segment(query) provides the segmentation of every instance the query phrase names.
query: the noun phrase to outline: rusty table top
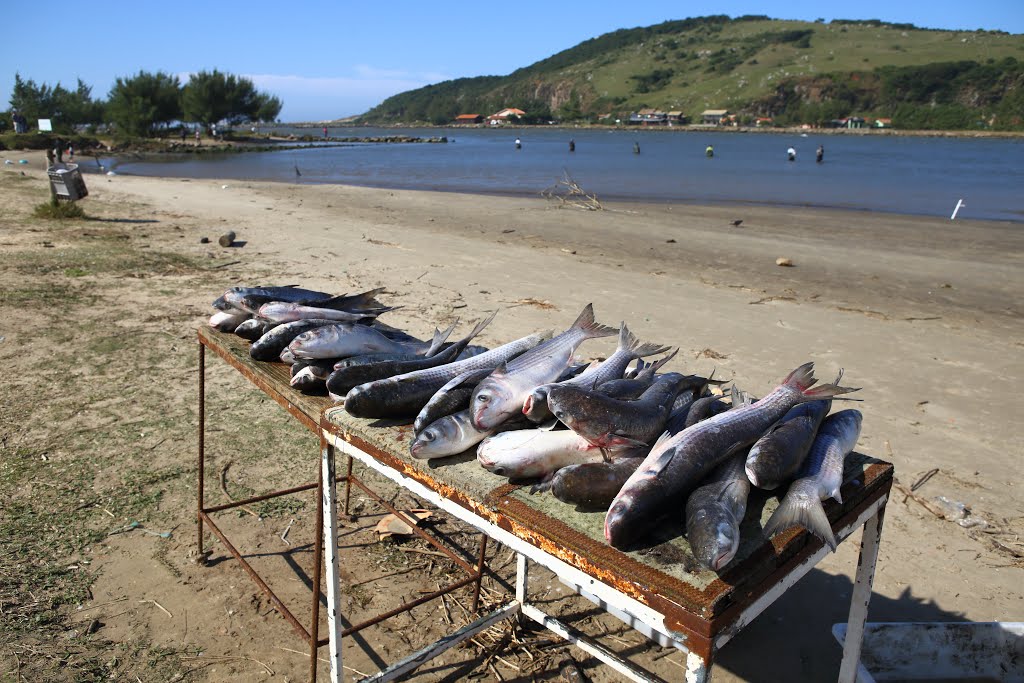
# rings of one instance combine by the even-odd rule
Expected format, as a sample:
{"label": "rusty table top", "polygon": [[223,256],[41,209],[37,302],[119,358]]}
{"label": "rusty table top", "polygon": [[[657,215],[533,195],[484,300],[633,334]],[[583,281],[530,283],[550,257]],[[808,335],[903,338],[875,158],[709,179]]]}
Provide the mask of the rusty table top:
{"label": "rusty table top", "polygon": [[[417,481],[463,507],[664,614],[672,616],[679,629],[709,638],[728,627],[740,611],[822,546],[821,542],[799,527],[791,529],[767,540],[758,533],[778,505],[778,497],[753,490],[741,529],[742,541],[735,560],[721,573],[701,569],[696,562],[685,538],[681,502],[679,519],[659,530],[655,541],[641,549],[624,552],[608,546],[603,537],[604,512],[581,512],[547,494],[530,495],[528,488],[486,471],[477,464],[474,451],[436,460],[415,460],[408,454],[413,435],[411,425],[396,425],[390,421],[354,418],[325,396],[308,396],[289,387],[289,368],[285,363],[253,361],[248,354],[249,341],[202,326],[198,338],[315,432],[317,423],[328,433],[341,437],[393,469]],[[888,493],[892,483],[893,465],[856,451],[847,458],[842,489],[843,504],[828,500],[823,506],[835,530],[850,523],[866,508]]]}

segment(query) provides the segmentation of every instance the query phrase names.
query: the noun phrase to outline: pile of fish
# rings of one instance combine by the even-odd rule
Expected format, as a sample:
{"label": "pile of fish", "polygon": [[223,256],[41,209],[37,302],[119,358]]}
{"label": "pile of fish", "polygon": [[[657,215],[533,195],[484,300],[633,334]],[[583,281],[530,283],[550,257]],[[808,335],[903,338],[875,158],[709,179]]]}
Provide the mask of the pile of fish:
{"label": "pile of fish", "polygon": [[[355,417],[412,420],[416,437],[411,446],[412,458],[431,459],[453,456],[475,448],[480,466],[515,481],[535,481],[534,493],[546,492],[581,509],[606,511],[604,535],[613,547],[627,549],[646,544],[660,519],[686,517],[686,536],[699,563],[719,572],[735,558],[750,488],[789,489],[762,532],[767,537],[796,525],[803,526],[834,550],[837,544],[821,503],[830,496],[839,502],[844,459],[856,447],[862,414],[854,409],[830,412],[833,397],[857,390],[834,383],[815,386],[812,362],[799,366],[760,400],[732,388],[729,400],[713,378],[661,371],[677,352],[664,345],[640,342],[623,322],[617,329],[597,322],[589,304],[570,327],[556,336],[550,331],[531,334],[493,349],[469,345],[495,316],[482,319],[461,340],[448,342],[455,324],[423,342],[378,322],[377,317],[393,309],[377,302],[381,289],[341,297],[296,287],[234,287],[216,300],[210,326],[248,338],[253,359],[292,363],[292,385],[304,391],[325,391]],[[573,365],[574,354],[586,340],[617,335],[617,350],[601,362]]]}

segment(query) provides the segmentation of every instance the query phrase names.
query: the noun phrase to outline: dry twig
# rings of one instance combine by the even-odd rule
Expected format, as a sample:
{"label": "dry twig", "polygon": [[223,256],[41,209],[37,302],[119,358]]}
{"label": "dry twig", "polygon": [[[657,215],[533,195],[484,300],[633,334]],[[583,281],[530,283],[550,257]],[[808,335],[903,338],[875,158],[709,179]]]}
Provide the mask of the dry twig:
{"label": "dry twig", "polygon": [[568,171],[564,169],[562,178],[553,185],[542,191],[541,195],[547,199],[556,199],[560,202],[560,206],[566,206],[594,211],[603,209],[603,207],[595,194],[589,193],[582,189],[571,176]]}

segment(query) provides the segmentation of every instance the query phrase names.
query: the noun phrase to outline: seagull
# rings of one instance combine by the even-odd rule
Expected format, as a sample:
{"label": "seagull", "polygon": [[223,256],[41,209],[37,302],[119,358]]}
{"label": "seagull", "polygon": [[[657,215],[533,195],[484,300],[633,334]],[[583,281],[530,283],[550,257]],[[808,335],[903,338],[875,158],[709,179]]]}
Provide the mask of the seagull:
{"label": "seagull", "polygon": [[732,226],[736,227],[740,226],[743,222],[743,220],[741,219],[738,219],[731,221]]}

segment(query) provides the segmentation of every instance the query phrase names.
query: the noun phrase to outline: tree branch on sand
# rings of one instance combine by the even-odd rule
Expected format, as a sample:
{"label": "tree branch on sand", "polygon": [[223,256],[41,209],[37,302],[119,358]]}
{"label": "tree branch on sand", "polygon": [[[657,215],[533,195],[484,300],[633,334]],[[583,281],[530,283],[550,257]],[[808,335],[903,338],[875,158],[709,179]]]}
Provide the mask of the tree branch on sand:
{"label": "tree branch on sand", "polygon": [[553,185],[542,191],[541,195],[547,199],[556,199],[560,202],[560,206],[566,206],[585,209],[593,211],[598,210],[603,210],[603,207],[595,194],[589,193],[582,189],[573,179],[567,170],[563,170],[563,178],[559,180]]}

